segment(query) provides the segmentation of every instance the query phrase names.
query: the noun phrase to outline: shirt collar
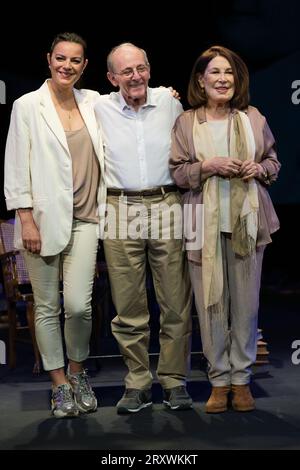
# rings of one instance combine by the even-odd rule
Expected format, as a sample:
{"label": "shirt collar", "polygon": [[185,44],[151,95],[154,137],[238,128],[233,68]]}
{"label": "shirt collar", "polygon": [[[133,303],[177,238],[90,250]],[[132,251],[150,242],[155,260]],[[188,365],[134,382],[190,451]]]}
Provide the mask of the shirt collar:
{"label": "shirt collar", "polygon": [[[147,98],[146,102],[139,108],[156,107],[158,104],[157,99],[155,99],[155,97],[153,93],[153,89],[148,87],[147,90]],[[126,102],[121,92],[120,91],[118,92],[119,98],[120,108],[123,110],[130,110],[132,109]]]}

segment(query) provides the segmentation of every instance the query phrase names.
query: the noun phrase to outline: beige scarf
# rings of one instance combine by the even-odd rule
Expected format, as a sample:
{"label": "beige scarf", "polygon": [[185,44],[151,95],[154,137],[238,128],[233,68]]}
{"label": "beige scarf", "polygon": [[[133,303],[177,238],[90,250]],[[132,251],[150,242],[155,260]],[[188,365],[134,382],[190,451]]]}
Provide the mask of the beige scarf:
{"label": "beige scarf", "polygon": [[[207,179],[204,185],[203,192],[204,216],[204,242],[202,250],[202,269],[204,304],[206,309],[213,306],[217,308],[223,294],[223,274],[221,242],[219,223],[219,177],[214,176]],[[238,255],[244,257],[249,255],[255,250],[257,233],[258,198],[256,182],[253,178],[248,182],[244,182],[239,178],[231,178],[230,183],[230,201],[231,211],[232,245],[233,251]],[[240,160],[254,159],[255,151],[254,137],[248,117],[245,113],[238,111],[231,114],[229,120],[229,155]],[[195,112],[193,131],[194,146],[196,150],[196,156],[199,161],[204,161],[217,155],[209,126],[207,122],[199,123]]]}

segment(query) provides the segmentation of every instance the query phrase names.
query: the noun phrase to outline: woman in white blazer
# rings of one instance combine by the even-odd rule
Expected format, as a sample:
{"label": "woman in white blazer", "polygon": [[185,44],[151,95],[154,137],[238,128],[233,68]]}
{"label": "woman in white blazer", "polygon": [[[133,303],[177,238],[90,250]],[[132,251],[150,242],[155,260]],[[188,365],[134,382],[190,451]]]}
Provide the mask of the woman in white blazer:
{"label": "woman in white blazer", "polygon": [[[15,234],[15,247],[23,250],[34,292],[36,335],[45,370],[49,370],[52,381],[52,412],[55,417],[77,416],[79,412],[88,412],[97,410],[97,402],[82,364],[88,355],[91,329],[91,300],[99,232],[104,214],[106,192],[103,178],[104,164],[101,133],[94,114],[94,103],[99,95],[96,91],[74,89],[74,85],[80,78],[87,64],[85,41],[74,33],[63,33],[56,37],[47,56],[51,77],[37,90],[27,94],[16,100],[13,107],[5,154],[5,195],[8,210],[16,209]],[[60,268],[63,276],[65,322],[64,331],[67,357],[69,361],[67,375],[64,369],[64,356],[59,315],[61,310],[59,290]]]}

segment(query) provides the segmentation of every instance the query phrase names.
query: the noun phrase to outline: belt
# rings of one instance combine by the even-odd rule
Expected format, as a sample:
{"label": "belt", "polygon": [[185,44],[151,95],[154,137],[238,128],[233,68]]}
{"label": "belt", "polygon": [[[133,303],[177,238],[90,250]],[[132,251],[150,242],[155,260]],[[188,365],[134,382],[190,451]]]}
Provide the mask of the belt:
{"label": "belt", "polygon": [[107,191],[107,195],[110,196],[132,196],[134,197],[139,196],[143,197],[159,195],[164,195],[165,193],[176,192],[177,190],[177,186],[175,185],[165,185],[167,186],[162,186],[149,189],[147,189],[139,191],[121,189],[115,188],[108,188]]}

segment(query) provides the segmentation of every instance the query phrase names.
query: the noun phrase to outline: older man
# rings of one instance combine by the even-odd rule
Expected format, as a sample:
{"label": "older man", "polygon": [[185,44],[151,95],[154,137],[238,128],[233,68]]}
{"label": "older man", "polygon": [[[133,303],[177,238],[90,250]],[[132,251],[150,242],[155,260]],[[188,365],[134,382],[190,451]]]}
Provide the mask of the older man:
{"label": "older man", "polygon": [[[172,409],[189,409],[192,405],[192,401],[185,388],[186,377],[189,365],[191,332],[191,291],[181,238],[178,234],[181,230],[180,211],[175,211],[180,205],[180,195],[169,174],[168,165],[172,128],[176,118],[182,111],[182,106],[166,88],[149,88],[150,66],[145,51],[129,43],[123,43],[112,50],[107,57],[108,77],[113,86],[120,88],[117,92],[101,96],[96,109],[104,134],[108,214],[108,226],[104,246],[113,299],[118,314],[112,321],[112,331],[118,343],[128,369],[125,380],[126,390],[117,407],[118,413],[136,412],[152,404],[151,392],[152,376],[149,366],[148,346],[149,342],[149,317],[145,283],[147,258],[151,269],[156,295],[160,308],[160,352],[157,370],[157,377],[164,390],[164,403]],[[116,216],[116,234],[111,228],[112,214]],[[137,228],[137,213],[139,230]]]}

